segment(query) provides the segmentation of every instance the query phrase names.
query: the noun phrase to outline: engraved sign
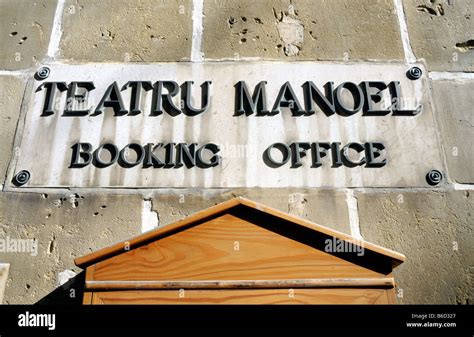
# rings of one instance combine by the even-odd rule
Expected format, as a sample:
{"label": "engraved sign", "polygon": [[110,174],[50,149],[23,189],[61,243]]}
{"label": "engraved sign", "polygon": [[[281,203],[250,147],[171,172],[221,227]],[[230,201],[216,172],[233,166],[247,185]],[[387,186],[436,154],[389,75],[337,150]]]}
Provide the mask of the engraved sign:
{"label": "engraved sign", "polygon": [[200,64],[182,63],[140,64],[96,64],[80,65],[56,64],[41,68],[29,82],[22,108],[23,117],[16,140],[17,150],[9,171],[9,189],[44,187],[177,188],[193,187],[214,188],[243,187],[427,187],[426,174],[434,169],[444,171],[429,98],[429,87],[423,65],[409,66],[399,63],[380,63],[264,62],[209,62]]}

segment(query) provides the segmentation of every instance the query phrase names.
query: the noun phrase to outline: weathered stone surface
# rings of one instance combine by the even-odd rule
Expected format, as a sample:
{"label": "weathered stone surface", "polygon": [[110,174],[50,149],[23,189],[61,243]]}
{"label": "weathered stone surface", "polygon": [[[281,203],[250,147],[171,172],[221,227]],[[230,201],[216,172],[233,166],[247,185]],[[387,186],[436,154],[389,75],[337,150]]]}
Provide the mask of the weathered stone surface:
{"label": "weathered stone surface", "polygon": [[474,99],[472,94],[474,91],[474,81],[432,81],[433,94],[433,98],[435,106],[435,114],[437,119],[444,148],[450,179],[458,183],[474,183],[474,117],[473,113]]}
{"label": "weathered stone surface", "polygon": [[98,2],[91,0],[67,0],[65,7],[63,21],[64,30],[60,45],[60,58],[71,59],[77,61],[130,61],[135,62],[174,61],[190,58],[192,35],[192,0],[168,0],[160,1],[146,0],[138,2],[123,0],[110,0]]}
{"label": "weathered stone surface", "polygon": [[398,299],[403,303],[432,304],[473,304],[472,291],[472,267],[474,263],[474,230],[472,223],[474,205],[472,191],[424,192],[377,193],[360,193],[356,195],[359,207],[361,233],[365,240],[393,249],[406,255],[406,261],[394,270],[395,278],[399,289],[403,290],[403,297]]}
{"label": "weathered stone surface", "polygon": [[[33,252],[0,252],[0,262],[10,263],[10,271],[3,303],[34,303],[54,290],[58,284],[58,274],[67,269],[77,272],[81,271],[72,262],[75,258],[139,234],[140,230],[142,200],[140,196],[105,195],[57,195],[14,193],[0,193],[0,239],[36,239],[38,244],[37,255]],[[78,296],[81,289],[75,289]],[[77,300],[69,297],[70,301]]]}
{"label": "weathered stone surface", "polygon": [[0,1],[0,45],[2,46],[0,50],[0,69],[7,69],[11,70],[31,67],[46,55],[53,23],[57,0],[40,0],[36,1],[23,0],[19,1]]}
{"label": "weathered stone surface", "polygon": [[183,192],[161,193],[154,196],[153,201],[153,209],[158,212],[160,222],[160,226],[166,225],[181,219],[196,212],[222,202],[239,196],[247,198],[290,214],[296,215],[319,224],[350,234],[350,228],[344,192],[337,192],[333,190],[291,189],[235,189],[233,190],[209,190],[200,194]]}
{"label": "weathered stone surface", "polygon": [[204,1],[203,38],[203,51],[206,58],[218,58],[259,57],[271,59],[347,60],[368,59],[403,59],[403,51],[397,18],[392,0],[375,1],[369,0],[356,1],[348,0],[321,0],[317,1],[303,0],[289,1],[281,0],[277,1],[269,0],[251,1],[253,0],[223,1]]}
{"label": "weathered stone surface", "polygon": [[19,77],[7,76],[0,76],[0,135],[2,135],[2,140],[0,143],[0,184],[4,183],[4,179],[9,162],[12,156],[14,138],[21,106],[22,96],[24,92],[25,83],[23,79]]}
{"label": "weathered stone surface", "polygon": [[458,0],[454,1],[442,0],[416,0],[414,1],[404,1],[403,4],[406,15],[410,41],[414,53],[417,58],[424,58],[427,62],[429,69],[439,71],[474,71],[474,38],[473,34],[474,28],[474,2],[471,0]]}
{"label": "weathered stone surface", "polygon": [[9,264],[7,263],[1,263],[0,261],[0,304],[2,304],[7,280],[8,276],[9,268]]}

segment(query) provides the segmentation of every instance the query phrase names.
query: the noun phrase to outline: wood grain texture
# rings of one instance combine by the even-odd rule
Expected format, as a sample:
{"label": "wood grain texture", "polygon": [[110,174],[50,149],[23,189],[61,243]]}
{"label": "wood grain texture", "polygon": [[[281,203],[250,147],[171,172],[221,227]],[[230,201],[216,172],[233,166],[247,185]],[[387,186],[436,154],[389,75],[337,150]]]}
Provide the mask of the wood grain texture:
{"label": "wood grain texture", "polygon": [[193,214],[168,226],[162,227],[135,237],[129,240],[118,243],[75,259],[74,261],[76,265],[83,268],[107,258],[125,252],[124,248],[127,247],[133,249],[154,240],[173,234],[177,231],[191,227],[203,221],[206,221],[207,218],[217,216],[240,203],[240,198],[235,198],[219,204]]}
{"label": "wood grain texture", "polygon": [[261,303],[270,304],[387,304],[387,299],[385,289],[251,289],[245,290],[237,289],[235,290],[189,290],[181,291],[177,290],[129,291],[93,292],[92,304],[263,304]]}
{"label": "wood grain texture", "polygon": [[88,291],[85,291],[83,295],[83,304],[86,305],[92,304],[92,301],[93,293]]}
{"label": "wood grain texture", "polygon": [[386,290],[387,300],[388,304],[398,304],[396,297],[396,295],[395,288],[391,288]]}
{"label": "wood grain texture", "polygon": [[[131,240],[88,255],[76,260],[77,265],[86,266],[84,304],[295,304],[381,304],[396,303],[392,267],[403,261],[404,255],[364,242],[356,241],[350,236],[267,207],[242,198],[236,198],[195,214],[174,224],[142,235]],[[336,239],[345,244],[343,251],[327,251],[328,240]]]}
{"label": "wood grain texture", "polygon": [[[194,226],[218,216],[236,207],[246,207],[266,214],[268,218],[272,217],[294,223],[295,226],[301,226],[348,242],[352,242],[358,246],[361,242],[346,234],[311,222],[303,219],[274,209],[257,203],[247,199],[239,197],[227,201],[196,213],[186,218],[172,224],[141,235],[131,239],[114,245],[75,259],[75,264],[80,267],[84,268],[98,262],[124,252],[125,247],[132,249],[142,246],[154,240],[157,240]],[[389,249],[367,242],[363,242],[365,249],[372,251],[390,258],[394,267],[406,260],[404,255]]]}
{"label": "wood grain texture", "polygon": [[204,223],[100,262],[88,268],[91,274],[91,280],[116,281],[206,280],[264,280],[330,278],[383,278],[390,276],[356,264],[261,227],[230,214],[225,214],[219,217]]}

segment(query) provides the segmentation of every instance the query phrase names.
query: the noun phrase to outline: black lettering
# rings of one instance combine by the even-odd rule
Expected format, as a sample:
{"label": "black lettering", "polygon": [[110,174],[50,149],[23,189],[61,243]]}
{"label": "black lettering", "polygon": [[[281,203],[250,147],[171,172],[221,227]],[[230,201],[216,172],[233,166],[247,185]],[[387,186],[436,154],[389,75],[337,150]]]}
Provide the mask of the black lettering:
{"label": "black lettering", "polygon": [[296,96],[289,82],[284,82],[286,83],[282,86],[272,109],[272,115],[276,115],[276,114],[280,113],[280,107],[289,107],[292,112],[292,116],[300,116],[309,115],[311,114],[306,114]]}
{"label": "black lettering", "polygon": [[[87,116],[92,108],[77,110],[74,109],[75,102],[78,102],[82,107],[86,104],[88,92],[95,89],[93,82],[71,82],[68,87],[66,103],[66,107],[64,111],[62,116],[69,117],[76,117]],[[78,88],[83,88],[82,92],[78,92]]]}
{"label": "black lettering", "polygon": [[131,88],[130,110],[127,116],[132,116],[141,114],[141,109],[140,109],[142,93],[142,89],[148,91],[153,88],[151,82],[147,81],[129,81],[122,88],[122,91],[129,87]]}
{"label": "black lettering", "polygon": [[381,156],[381,152],[385,149],[385,146],[381,143],[373,143],[367,142],[369,143],[365,143],[365,151],[366,155],[365,155],[367,163],[365,167],[374,168],[382,167],[386,165],[387,161],[384,157],[384,159],[380,161],[376,161],[377,158]]}
{"label": "black lettering", "polygon": [[46,82],[37,87],[35,92],[39,92],[44,88],[46,89],[45,98],[42,112],[41,117],[49,116],[54,114],[55,95],[57,89],[61,92],[67,90],[67,86],[65,82]]}
{"label": "black lettering", "polygon": [[312,168],[316,168],[322,166],[322,158],[328,156],[327,151],[331,149],[331,147],[330,143],[326,143],[322,142],[324,143],[311,143],[312,161]]}
{"label": "black lettering", "polygon": [[[291,151],[289,147],[285,144],[281,143],[275,143],[271,145],[264,151],[263,156],[263,160],[266,165],[272,168],[277,168],[287,163],[291,156],[290,155]],[[271,153],[271,149],[276,149],[280,151],[282,155],[282,160],[279,162],[274,159]]]}
{"label": "black lettering", "polygon": [[178,168],[183,166],[183,162],[187,168],[191,168],[195,166],[196,164],[196,158],[195,153],[197,144],[193,143],[193,144],[188,145],[185,143],[180,143],[176,145],[176,162],[175,167]]}
{"label": "black lettering", "polygon": [[[196,153],[196,166],[200,168],[206,169],[207,168],[214,167],[220,164],[221,158],[217,153],[221,150],[220,149],[218,145],[211,143],[209,143],[199,148]],[[203,157],[203,151],[206,151],[204,150],[210,151],[212,155],[212,156],[207,162]]]}
{"label": "black lettering", "polygon": [[262,80],[255,88],[252,96],[251,97],[246,85],[244,81],[239,81],[235,86],[235,109],[234,116],[239,116],[244,114],[247,116],[256,113],[256,116],[264,116],[269,115],[269,111],[267,109],[267,102],[265,86],[267,82]]}
{"label": "black lettering", "polygon": [[392,115],[395,116],[415,116],[420,112],[421,112],[422,105],[417,106],[417,108],[413,110],[402,110],[401,107],[401,103],[402,99],[401,94],[401,89],[400,82],[398,81],[394,81],[389,83],[388,87],[392,98],[392,111],[393,111]]}
{"label": "black lettering", "polygon": [[[373,103],[380,103],[383,97],[382,92],[383,90],[387,89],[387,85],[383,82],[377,82],[367,81],[360,84],[360,85],[364,94],[365,99],[364,104],[364,109],[363,116],[383,116],[389,114],[391,110],[376,110]],[[372,87],[378,90],[376,93],[371,92]]]}
{"label": "black lettering", "polygon": [[88,165],[89,165],[92,160],[91,149],[92,151],[92,145],[89,143],[76,143],[70,148],[72,148],[72,152],[71,163],[69,167],[70,168],[82,168]]}
{"label": "black lettering", "polygon": [[318,105],[321,110],[328,116],[335,114],[336,110],[334,99],[334,82],[327,82],[324,87],[325,87],[325,95],[323,95],[319,89],[315,86],[313,82],[308,81],[303,84],[306,115],[310,115],[315,113],[314,101]]}
{"label": "black lettering", "polygon": [[181,87],[181,101],[184,102],[184,106],[182,108],[183,113],[188,116],[195,116],[204,112],[208,109],[209,105],[209,99],[210,93],[209,88],[211,83],[210,81],[206,81],[201,84],[201,108],[194,108],[191,101],[192,99],[191,89],[194,82],[192,81],[185,81]]}
{"label": "black lettering", "polygon": [[[177,83],[173,81],[156,81],[153,86],[153,91],[151,111],[150,116],[156,116],[160,115],[165,111],[171,116],[175,116],[179,115],[182,111],[173,103],[172,97],[176,96],[179,92],[179,87]],[[169,93],[163,94],[163,88],[165,88]]]}
{"label": "black lettering", "polygon": [[103,113],[105,107],[111,107],[114,111],[114,116],[124,116],[129,112],[125,108],[117,82],[113,82],[107,89],[99,103],[96,108],[94,113],[90,116],[95,116],[99,115]]}
{"label": "black lettering", "polygon": [[341,156],[343,164],[347,167],[351,168],[365,164],[365,158],[363,157],[357,162],[353,162],[349,157],[349,151],[350,149],[354,150],[358,153],[364,152],[365,148],[363,145],[353,142],[349,143],[344,146],[341,152]]}
{"label": "black lettering", "polygon": [[332,144],[331,142],[332,161],[333,162],[332,167],[335,168],[339,167],[343,165],[340,152],[340,147],[341,143],[339,142],[333,142]]}
{"label": "black lettering", "polygon": [[[93,165],[99,168],[105,168],[113,164],[117,160],[119,153],[118,149],[115,145],[108,143],[107,143],[100,145],[93,153]],[[107,161],[102,159],[101,156],[101,152],[105,149],[108,153],[109,151],[110,159]]]}
{"label": "black lettering", "polygon": [[[336,88],[336,92],[335,96],[336,100],[336,108],[339,115],[347,117],[352,115],[356,113],[363,108],[364,101],[364,97],[361,88],[357,85],[351,82],[343,82]],[[353,108],[349,108],[343,104],[342,94],[344,88],[351,93],[353,100]]]}
{"label": "black lettering", "polygon": [[290,144],[291,154],[291,168],[297,168],[301,166],[302,166],[301,159],[302,158],[306,156],[306,151],[310,149],[310,143],[302,143],[296,142],[298,143],[294,143]]}
{"label": "black lettering", "polygon": [[161,168],[165,166],[165,165],[154,153],[156,149],[160,148],[163,144],[159,144],[155,146],[154,145],[153,143],[148,143],[148,144],[144,146],[144,150],[145,154],[143,164],[143,168],[147,168],[151,167],[156,168]]}
{"label": "black lettering", "polygon": [[175,166],[174,163],[174,149],[175,143],[169,143],[163,146],[163,144],[158,144],[164,147],[165,151],[165,163],[164,168],[172,168]]}
{"label": "black lettering", "polygon": [[[118,161],[119,165],[125,168],[131,168],[137,165],[141,162],[143,161],[145,153],[143,147],[140,145],[135,143],[131,143],[129,144],[128,144],[121,150],[119,154]],[[126,153],[128,149],[133,150],[135,153],[136,157],[135,161],[129,161],[126,157],[127,153]]]}

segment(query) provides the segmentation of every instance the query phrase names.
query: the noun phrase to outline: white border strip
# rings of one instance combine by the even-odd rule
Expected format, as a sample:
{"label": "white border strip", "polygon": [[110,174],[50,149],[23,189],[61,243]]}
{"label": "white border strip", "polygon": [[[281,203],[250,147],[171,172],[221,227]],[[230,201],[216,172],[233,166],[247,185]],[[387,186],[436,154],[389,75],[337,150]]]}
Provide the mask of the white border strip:
{"label": "white border strip", "polygon": [[29,75],[27,70],[0,70],[0,76],[19,76],[24,77]]}
{"label": "white border strip", "polygon": [[355,197],[354,192],[352,189],[347,189],[346,192],[346,201],[348,210],[349,222],[351,232],[351,236],[359,240],[363,240],[360,231],[359,217],[358,208],[357,198]]}
{"label": "white border strip", "polygon": [[54,58],[59,50],[59,45],[62,34],[62,19],[65,2],[65,0],[58,0],[58,1],[54,18],[53,26],[50,38],[49,46],[48,47],[47,56]]}
{"label": "white border strip", "polygon": [[192,62],[203,62],[203,55],[201,51],[202,45],[203,23],[202,25],[203,15],[203,0],[193,0],[193,10],[192,14],[193,28],[192,38],[191,59]]}
{"label": "white border strip", "polygon": [[411,47],[409,39],[409,35],[406,22],[406,19],[403,7],[402,0],[394,0],[394,5],[396,9],[398,19],[400,28],[401,38],[405,55],[405,62],[412,63],[416,62],[416,58]]}
{"label": "white border strip", "polygon": [[462,72],[429,72],[429,78],[433,80],[474,80],[474,73]]}
{"label": "white border strip", "polygon": [[5,292],[6,284],[7,283],[10,266],[10,263],[0,263],[0,305],[3,304],[3,300]]}
{"label": "white border strip", "polygon": [[454,190],[474,190],[474,184],[464,184],[454,183],[453,186],[454,186]]}

